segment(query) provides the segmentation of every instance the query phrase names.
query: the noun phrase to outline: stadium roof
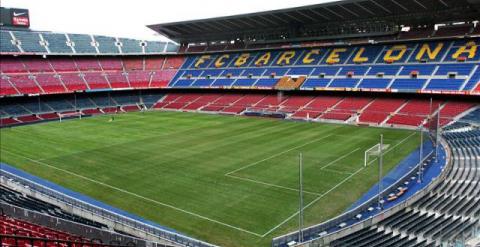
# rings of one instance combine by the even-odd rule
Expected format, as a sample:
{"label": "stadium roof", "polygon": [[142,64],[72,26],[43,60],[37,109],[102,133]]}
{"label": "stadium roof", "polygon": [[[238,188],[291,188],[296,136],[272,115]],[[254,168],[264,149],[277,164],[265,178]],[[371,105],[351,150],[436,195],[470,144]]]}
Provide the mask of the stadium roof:
{"label": "stadium roof", "polygon": [[348,34],[356,31],[366,33],[394,31],[393,27],[403,25],[424,25],[454,21],[471,21],[480,16],[479,8],[480,0],[344,0],[308,6],[223,17],[150,25],[148,27],[165,36],[177,42],[182,43],[239,40],[256,40],[292,39],[296,38]]}

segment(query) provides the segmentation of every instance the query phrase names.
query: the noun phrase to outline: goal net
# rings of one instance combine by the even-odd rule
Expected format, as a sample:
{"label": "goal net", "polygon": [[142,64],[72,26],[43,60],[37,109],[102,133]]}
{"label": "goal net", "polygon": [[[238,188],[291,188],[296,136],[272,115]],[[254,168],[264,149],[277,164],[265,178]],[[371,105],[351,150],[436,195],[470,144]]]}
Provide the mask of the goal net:
{"label": "goal net", "polygon": [[61,122],[63,121],[61,120],[70,119],[77,118],[81,119],[82,117],[82,113],[80,112],[67,112],[63,113],[58,113],[60,123]]}
{"label": "goal net", "polygon": [[[380,142],[372,147],[366,150],[364,156],[364,165],[365,167],[371,163],[382,153],[389,148],[390,145],[388,144],[383,144],[382,149],[379,148],[381,147]],[[372,157],[376,158],[373,160],[371,160]]]}

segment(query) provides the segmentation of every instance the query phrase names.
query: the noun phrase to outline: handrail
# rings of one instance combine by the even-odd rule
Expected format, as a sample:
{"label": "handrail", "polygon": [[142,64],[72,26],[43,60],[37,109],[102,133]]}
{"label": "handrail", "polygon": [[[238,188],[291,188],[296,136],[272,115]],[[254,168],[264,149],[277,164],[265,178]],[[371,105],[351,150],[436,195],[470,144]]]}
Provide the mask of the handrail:
{"label": "handrail", "polygon": [[[435,179],[431,181],[428,185],[411,196],[404,201],[386,210],[381,213],[364,220],[356,223],[348,227],[321,237],[307,241],[303,243],[300,243],[296,246],[309,246],[310,243],[319,242],[325,244],[349,234],[349,233],[360,230],[375,224],[379,222],[385,218],[385,215],[392,215],[397,212],[416,202],[419,198],[427,194],[444,179],[447,173],[446,171],[451,168],[451,151],[448,145],[443,138],[440,138],[440,142],[445,149],[446,153],[446,164],[440,175]],[[338,235],[340,236],[333,236]]]}
{"label": "handrail", "polygon": [[33,190],[45,196],[76,208],[82,211],[85,211],[100,217],[135,229],[152,236],[156,237],[165,241],[180,245],[187,246],[214,247],[218,246],[208,243],[173,232],[149,224],[138,220],[130,218],[92,204],[78,199],[42,185],[24,178],[16,174],[3,170],[3,176],[7,175],[21,181],[29,187],[29,189]]}

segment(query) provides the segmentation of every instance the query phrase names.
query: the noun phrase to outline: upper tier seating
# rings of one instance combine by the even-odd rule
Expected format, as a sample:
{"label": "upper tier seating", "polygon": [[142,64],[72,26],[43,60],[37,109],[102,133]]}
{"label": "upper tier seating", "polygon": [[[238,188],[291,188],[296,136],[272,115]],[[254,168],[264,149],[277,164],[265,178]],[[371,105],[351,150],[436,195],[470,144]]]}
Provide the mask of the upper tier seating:
{"label": "upper tier seating", "polygon": [[56,33],[50,33],[44,32],[46,33],[42,33],[43,38],[47,41],[47,44],[50,51],[50,53],[54,53],[69,54],[73,53],[72,47],[68,46],[68,42],[66,34]]}
{"label": "upper tier seating", "polygon": [[213,87],[248,87],[273,88],[278,84],[283,85],[286,80],[281,80],[282,76],[303,76],[307,78],[299,88],[306,90],[319,89],[327,89],[336,90],[344,88],[366,90],[401,91],[409,92],[426,91],[441,91],[445,93],[464,90],[473,93],[477,87],[479,73],[480,49],[476,49],[479,39],[471,40],[423,42],[423,43],[383,45],[366,45],[358,47],[331,47],[249,52],[226,54],[216,54],[192,56],[188,57],[177,75],[168,86],[178,88]]}
{"label": "upper tier seating", "polygon": [[16,39],[20,41],[20,46],[24,52],[29,53],[46,53],[47,51],[45,47],[45,44],[42,44],[41,41],[39,33],[35,32],[30,32],[14,31],[16,32],[12,32],[12,33]]}
{"label": "upper tier seating", "polygon": [[[113,37],[99,36],[94,36],[92,41],[92,35],[80,34],[70,34],[46,32],[18,31],[12,31],[0,30],[0,53],[21,53],[60,54],[119,54],[123,54],[170,53],[178,51],[179,46],[172,43],[168,43],[160,41],[145,41],[122,38],[117,39]],[[98,46],[98,53],[97,51],[96,46]],[[16,46],[19,45],[20,49]]]}

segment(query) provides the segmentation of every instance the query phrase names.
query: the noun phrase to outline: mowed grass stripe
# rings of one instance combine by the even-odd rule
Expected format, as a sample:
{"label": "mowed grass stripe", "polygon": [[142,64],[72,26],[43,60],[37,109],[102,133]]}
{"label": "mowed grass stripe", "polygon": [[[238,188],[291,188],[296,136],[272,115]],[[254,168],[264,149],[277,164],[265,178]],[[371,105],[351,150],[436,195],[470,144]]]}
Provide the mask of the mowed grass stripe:
{"label": "mowed grass stripe", "polygon": [[[224,246],[268,246],[272,236],[296,229],[295,217],[271,232],[271,229],[298,211],[298,151],[303,152],[305,157],[305,188],[312,191],[325,192],[347,178],[362,164],[357,153],[375,144],[381,132],[390,143],[403,139],[413,132],[386,129],[362,128],[351,126],[295,122],[201,114],[169,112],[148,112],[117,115],[114,122],[108,122],[109,116],[48,123],[1,130],[1,160],[59,184],[198,238]],[[320,199],[306,210],[306,224],[314,224],[340,213],[376,182],[375,167],[371,166],[361,171]],[[13,151],[42,161],[57,167],[145,197],[155,201],[162,202],[217,221],[246,230],[242,231],[147,201],[131,195],[78,178],[9,154],[5,150]],[[304,146],[234,174],[266,184],[243,181],[224,175],[229,172],[330,134],[334,135],[319,142]],[[386,171],[416,147],[411,139],[401,146],[402,152],[393,152],[392,158],[386,160]],[[357,148],[362,149],[319,172],[321,166],[335,160]],[[317,198],[317,194],[306,194],[304,203],[309,204]]]}

